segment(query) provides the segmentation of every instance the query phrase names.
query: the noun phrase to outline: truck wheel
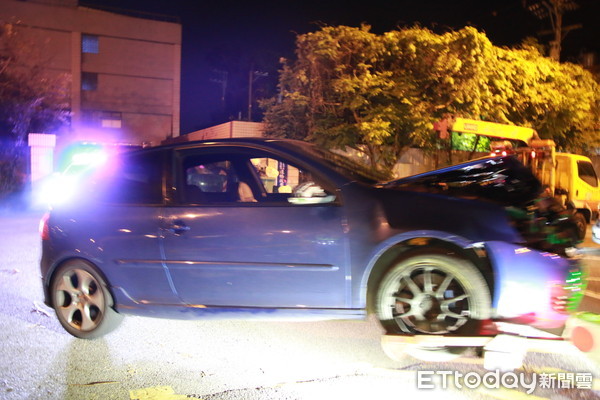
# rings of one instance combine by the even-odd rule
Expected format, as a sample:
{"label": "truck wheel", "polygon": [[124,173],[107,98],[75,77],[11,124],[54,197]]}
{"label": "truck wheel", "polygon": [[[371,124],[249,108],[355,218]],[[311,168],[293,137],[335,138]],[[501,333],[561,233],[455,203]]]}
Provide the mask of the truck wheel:
{"label": "truck wheel", "polygon": [[587,232],[587,220],[585,216],[581,213],[580,212],[576,212],[573,216],[573,218],[575,222],[577,230],[577,235],[580,240],[584,240],[585,237]]}
{"label": "truck wheel", "polygon": [[468,261],[441,253],[425,253],[421,252],[401,259],[394,263],[381,280],[375,296],[375,310],[381,324],[388,333],[405,334],[429,334],[438,335],[465,332],[478,320],[489,319],[491,312],[491,298],[488,286],[481,273]]}

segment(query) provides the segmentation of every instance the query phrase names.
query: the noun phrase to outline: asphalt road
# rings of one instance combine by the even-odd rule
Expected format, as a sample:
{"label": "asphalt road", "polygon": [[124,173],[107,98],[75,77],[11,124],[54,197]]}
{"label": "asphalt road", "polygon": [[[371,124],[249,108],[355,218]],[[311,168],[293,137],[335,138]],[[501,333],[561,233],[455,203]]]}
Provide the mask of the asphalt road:
{"label": "asphalt road", "polygon": [[[408,356],[394,361],[385,356],[380,344],[381,330],[375,321],[355,322],[172,321],[128,316],[116,331],[101,339],[90,341],[75,339],[62,330],[52,311],[42,304],[42,293],[38,270],[39,244],[37,229],[39,213],[15,214],[0,213],[0,399],[117,399],[162,400],[196,398],[207,399],[367,399],[375,398],[422,399],[510,399],[529,398],[527,386],[504,382],[498,387],[483,384],[467,387],[458,375],[472,373],[485,377],[482,359],[470,354],[448,364],[420,362]],[[531,399],[600,399],[600,367],[567,342],[558,341],[526,353],[524,367],[513,372],[530,380],[535,375],[538,379]],[[562,378],[550,385],[543,385],[539,379],[543,374],[558,378],[573,375],[588,378],[591,389],[571,386]],[[600,255],[588,255],[590,270],[600,276]],[[416,386],[432,382],[434,387],[427,390]],[[444,386],[443,374],[452,374]]]}

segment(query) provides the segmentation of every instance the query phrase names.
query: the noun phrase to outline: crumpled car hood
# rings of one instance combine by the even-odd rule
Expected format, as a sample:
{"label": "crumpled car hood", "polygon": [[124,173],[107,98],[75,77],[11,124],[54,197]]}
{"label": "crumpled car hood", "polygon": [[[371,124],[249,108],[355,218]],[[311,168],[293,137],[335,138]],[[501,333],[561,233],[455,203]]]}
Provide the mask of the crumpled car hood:
{"label": "crumpled car hood", "polygon": [[543,191],[542,184],[531,171],[513,156],[506,156],[480,159],[385,183],[381,187],[393,189],[400,189],[431,192],[457,197],[485,199],[506,206],[519,206],[536,199]]}
{"label": "crumpled car hood", "polygon": [[579,243],[576,226],[571,214],[548,193],[535,175],[514,156],[485,158],[381,184],[382,188],[412,192],[422,192],[452,197],[487,201],[503,207],[512,226],[518,232],[530,248],[562,254]]}

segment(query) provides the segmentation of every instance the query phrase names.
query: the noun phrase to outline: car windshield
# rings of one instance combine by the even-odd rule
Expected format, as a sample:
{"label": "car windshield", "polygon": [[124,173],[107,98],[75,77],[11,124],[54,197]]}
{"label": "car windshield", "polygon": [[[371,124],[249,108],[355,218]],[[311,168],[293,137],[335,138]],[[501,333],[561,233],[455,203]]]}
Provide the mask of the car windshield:
{"label": "car windshield", "polygon": [[312,157],[318,159],[337,172],[350,180],[357,181],[369,184],[374,184],[380,182],[387,181],[391,178],[385,173],[374,169],[366,165],[356,161],[345,155],[334,152],[330,150],[324,149],[308,143],[302,142],[295,142],[294,146],[300,146],[304,152],[308,153]]}

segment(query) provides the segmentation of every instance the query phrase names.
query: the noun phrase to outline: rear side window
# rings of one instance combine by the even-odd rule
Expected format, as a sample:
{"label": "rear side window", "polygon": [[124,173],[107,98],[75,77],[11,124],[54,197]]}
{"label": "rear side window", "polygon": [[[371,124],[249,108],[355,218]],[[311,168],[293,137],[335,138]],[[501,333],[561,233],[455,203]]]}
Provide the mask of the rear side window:
{"label": "rear side window", "polygon": [[162,204],[162,153],[157,152],[137,154],[122,154],[115,163],[109,163],[104,169],[98,172],[96,185],[99,190],[99,201],[115,204],[122,204],[155,205]]}
{"label": "rear side window", "polygon": [[590,162],[586,161],[577,161],[578,170],[578,174],[580,178],[588,184],[594,187],[598,187],[598,182],[596,174],[593,166]]}

